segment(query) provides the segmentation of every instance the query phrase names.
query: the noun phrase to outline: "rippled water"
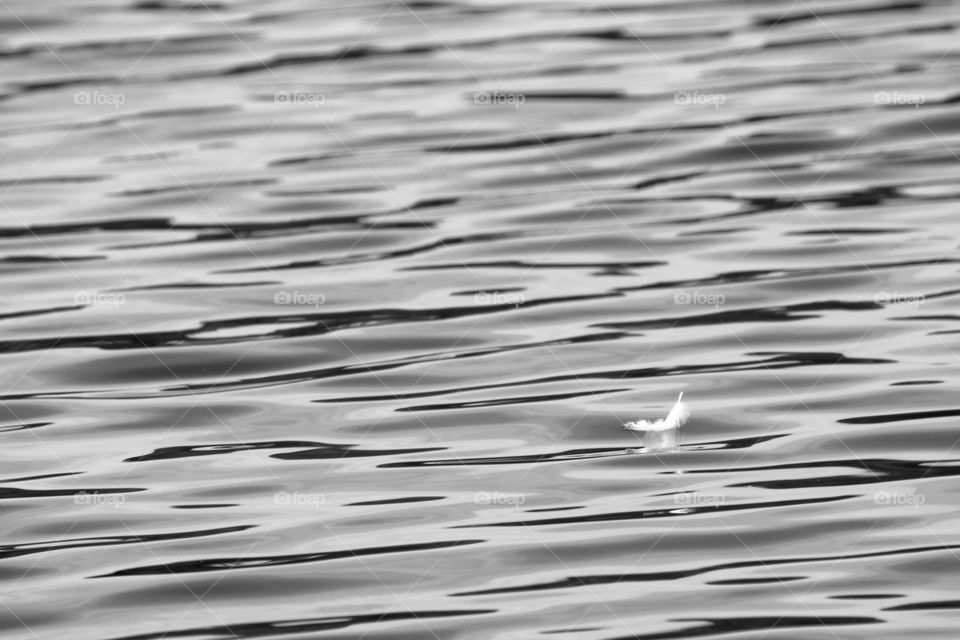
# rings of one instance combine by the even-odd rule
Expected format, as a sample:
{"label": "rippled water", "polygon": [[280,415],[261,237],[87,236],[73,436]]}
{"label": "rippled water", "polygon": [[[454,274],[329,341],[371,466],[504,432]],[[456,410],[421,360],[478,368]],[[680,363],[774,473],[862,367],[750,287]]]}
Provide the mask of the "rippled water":
{"label": "rippled water", "polygon": [[[956,638],[958,562],[958,274],[960,130],[960,3],[954,0],[678,1],[251,2],[7,0],[0,10],[0,211],[2,538],[0,542],[0,632],[4,639],[486,638]],[[651,454],[622,422],[663,416],[681,390],[693,411],[678,450]]]}

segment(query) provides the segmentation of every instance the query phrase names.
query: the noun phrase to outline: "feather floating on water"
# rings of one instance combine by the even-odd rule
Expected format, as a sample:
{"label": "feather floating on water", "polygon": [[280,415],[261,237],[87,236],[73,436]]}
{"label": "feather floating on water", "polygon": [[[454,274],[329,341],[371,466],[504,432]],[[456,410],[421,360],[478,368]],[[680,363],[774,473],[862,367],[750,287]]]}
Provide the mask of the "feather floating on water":
{"label": "feather floating on water", "polygon": [[625,430],[641,431],[645,432],[650,431],[665,431],[677,429],[685,423],[689,417],[689,409],[682,401],[683,394],[681,391],[677,401],[667,416],[652,422],[647,420],[639,420],[635,422],[627,422],[624,426]]}

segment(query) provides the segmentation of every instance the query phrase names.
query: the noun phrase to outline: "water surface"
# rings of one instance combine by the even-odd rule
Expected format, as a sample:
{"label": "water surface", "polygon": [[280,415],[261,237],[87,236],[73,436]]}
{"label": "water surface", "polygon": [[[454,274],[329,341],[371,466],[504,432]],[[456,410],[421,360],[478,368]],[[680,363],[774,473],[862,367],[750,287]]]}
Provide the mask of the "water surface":
{"label": "water surface", "polygon": [[[0,632],[5,639],[460,638],[955,638],[958,564],[958,269],[960,6],[955,0],[520,2],[250,2],[9,0],[0,13],[0,270],[0,447],[1,455]],[[677,451],[647,454],[623,421],[663,416],[681,390],[693,411]]]}

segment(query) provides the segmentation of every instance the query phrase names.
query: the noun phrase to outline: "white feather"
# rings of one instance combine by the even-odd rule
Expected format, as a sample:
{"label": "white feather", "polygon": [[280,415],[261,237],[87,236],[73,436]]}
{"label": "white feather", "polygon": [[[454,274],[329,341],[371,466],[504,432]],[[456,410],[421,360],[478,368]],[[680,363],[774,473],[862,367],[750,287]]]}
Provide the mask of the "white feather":
{"label": "white feather", "polygon": [[681,392],[677,401],[667,416],[653,422],[646,420],[641,420],[624,424],[624,428],[628,430],[641,431],[665,431],[677,429],[685,423],[689,417],[689,411],[686,405],[682,401],[682,397],[683,393]]}

